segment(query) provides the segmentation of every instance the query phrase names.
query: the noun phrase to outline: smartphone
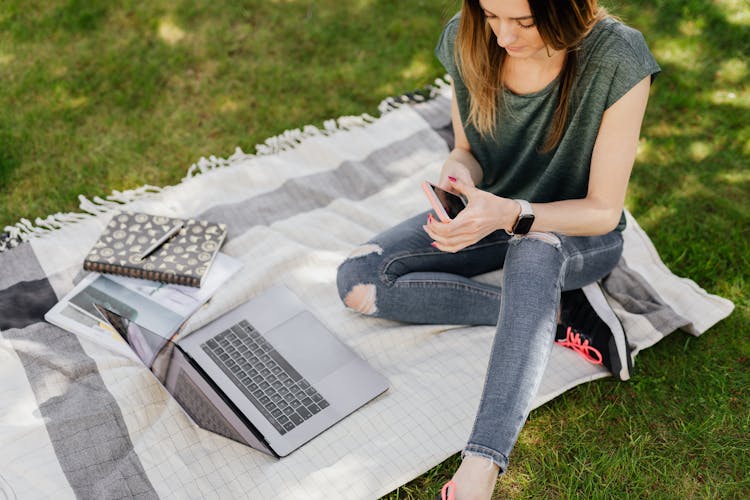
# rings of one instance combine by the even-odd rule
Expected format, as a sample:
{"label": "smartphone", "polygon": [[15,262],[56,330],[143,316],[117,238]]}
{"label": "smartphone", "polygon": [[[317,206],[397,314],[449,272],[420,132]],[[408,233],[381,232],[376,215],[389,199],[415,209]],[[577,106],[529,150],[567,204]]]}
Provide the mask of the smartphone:
{"label": "smartphone", "polygon": [[466,202],[463,197],[447,191],[425,180],[422,184],[423,189],[431,205],[438,217],[443,222],[449,222],[458,215],[459,212],[466,206]]}

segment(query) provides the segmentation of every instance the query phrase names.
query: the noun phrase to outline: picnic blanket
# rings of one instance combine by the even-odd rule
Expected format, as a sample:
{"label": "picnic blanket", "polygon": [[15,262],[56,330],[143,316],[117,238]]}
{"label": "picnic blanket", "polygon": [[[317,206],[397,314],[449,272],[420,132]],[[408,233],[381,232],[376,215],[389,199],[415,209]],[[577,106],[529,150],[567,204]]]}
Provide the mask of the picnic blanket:
{"label": "picnic blanket", "polygon": [[[238,150],[228,158],[206,157],[191,167],[181,184],[164,188],[148,186],[103,198],[81,198],[81,213],[56,215],[6,227],[0,271],[0,494],[10,498],[299,498],[354,499],[379,497],[416,477],[461,449],[468,437],[480,395],[494,328],[448,325],[412,325],[360,316],[343,308],[335,288],[335,271],[351,250],[375,234],[428,207],[419,183],[436,178],[451,145],[450,87],[440,80],[429,92],[383,101],[380,118],[365,115],[326,122],[323,128],[305,127],[268,140],[251,155]],[[116,208],[177,217],[197,217],[227,223],[230,232],[222,251],[242,261],[245,267],[187,322],[186,335],[275,283],[283,283],[296,293],[336,334],[389,379],[391,389],[284,459],[277,460],[196,426],[146,368],[99,345],[44,322],[42,315],[72,288],[86,254]],[[635,352],[650,346],[678,328],[698,336],[732,311],[733,303],[705,292],[693,281],[675,276],[665,267],[644,231],[629,214],[623,259],[603,284],[609,302],[622,322]],[[578,384],[609,375],[604,369],[587,363],[570,350],[555,346],[541,387],[532,405],[537,407]],[[498,272],[479,278],[498,281]]]}

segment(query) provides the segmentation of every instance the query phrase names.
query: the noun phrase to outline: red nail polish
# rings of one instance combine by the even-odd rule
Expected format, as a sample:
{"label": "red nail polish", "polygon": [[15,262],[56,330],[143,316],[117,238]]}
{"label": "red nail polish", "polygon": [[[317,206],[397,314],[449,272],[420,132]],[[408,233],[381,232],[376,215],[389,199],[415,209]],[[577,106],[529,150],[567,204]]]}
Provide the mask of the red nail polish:
{"label": "red nail polish", "polygon": [[437,248],[437,244],[436,242],[432,242],[431,245],[432,247]]}
{"label": "red nail polish", "polygon": [[448,180],[451,182],[455,182],[458,180],[454,177],[450,176],[448,176]]}
{"label": "red nail polish", "polygon": [[428,214],[428,223],[431,223],[434,219],[432,215],[430,214]]}

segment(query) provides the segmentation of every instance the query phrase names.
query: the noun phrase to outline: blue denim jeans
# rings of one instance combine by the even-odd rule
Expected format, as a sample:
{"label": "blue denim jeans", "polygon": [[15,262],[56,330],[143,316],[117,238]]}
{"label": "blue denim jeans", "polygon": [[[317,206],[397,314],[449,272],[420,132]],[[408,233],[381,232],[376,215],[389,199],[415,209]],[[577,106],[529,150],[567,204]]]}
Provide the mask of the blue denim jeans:
{"label": "blue denim jeans", "polygon": [[[339,267],[337,281],[340,296],[349,307],[369,315],[412,323],[441,324],[497,325],[483,391],[473,429],[463,453],[486,457],[498,465],[501,472],[506,471],[509,455],[528,416],[529,406],[539,387],[554,340],[561,291],[580,288],[607,275],[621,258],[623,240],[619,231],[599,236],[574,237],[551,233],[534,233],[521,237],[511,237],[501,230],[456,253],[443,252],[431,246],[432,240],[421,227],[428,221],[426,212],[385,231],[354,251]],[[470,278],[501,268],[503,272],[502,283],[497,285],[482,283]],[[359,301],[352,301],[349,294],[358,290]]]}

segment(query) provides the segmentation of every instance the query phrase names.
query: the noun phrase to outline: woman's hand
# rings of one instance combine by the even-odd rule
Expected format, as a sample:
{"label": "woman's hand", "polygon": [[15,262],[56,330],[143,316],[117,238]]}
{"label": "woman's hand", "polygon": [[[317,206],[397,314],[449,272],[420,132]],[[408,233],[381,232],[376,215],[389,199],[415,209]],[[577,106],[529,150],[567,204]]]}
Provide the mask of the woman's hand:
{"label": "woman's hand", "polygon": [[443,251],[450,252],[456,252],[479,241],[488,235],[500,229],[511,229],[520,212],[520,206],[515,201],[497,196],[477,188],[472,184],[450,175],[448,181],[452,191],[464,195],[468,202],[466,208],[459,213],[452,221],[445,223],[439,221],[430,215],[424,229],[434,241],[433,246]]}
{"label": "woman's hand", "polygon": [[449,192],[457,192],[454,190],[453,183],[448,179],[452,178],[456,179],[468,186],[475,186],[469,168],[459,161],[458,161],[451,155],[446,160],[442,168],[437,186]]}

